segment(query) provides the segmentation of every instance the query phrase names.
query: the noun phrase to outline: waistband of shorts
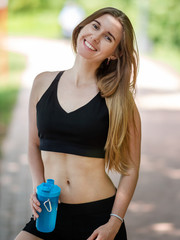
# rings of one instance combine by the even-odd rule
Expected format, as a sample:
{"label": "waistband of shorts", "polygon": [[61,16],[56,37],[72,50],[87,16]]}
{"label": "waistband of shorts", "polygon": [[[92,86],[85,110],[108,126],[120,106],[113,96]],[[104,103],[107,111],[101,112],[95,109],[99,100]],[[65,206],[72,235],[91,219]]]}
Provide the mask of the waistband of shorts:
{"label": "waistband of shorts", "polygon": [[67,214],[72,214],[70,213],[76,214],[81,213],[85,214],[98,213],[106,213],[106,212],[110,213],[112,209],[113,204],[115,199],[115,195],[114,195],[111,197],[107,198],[91,202],[77,204],[61,203],[59,205],[59,210],[62,211],[64,210]]}

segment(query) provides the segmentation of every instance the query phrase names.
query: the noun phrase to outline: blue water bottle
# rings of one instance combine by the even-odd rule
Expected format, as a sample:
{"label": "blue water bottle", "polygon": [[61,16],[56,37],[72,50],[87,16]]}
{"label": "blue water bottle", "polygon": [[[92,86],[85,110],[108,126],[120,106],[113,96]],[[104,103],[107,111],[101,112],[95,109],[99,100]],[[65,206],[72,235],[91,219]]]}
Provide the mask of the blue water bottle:
{"label": "blue water bottle", "polygon": [[47,233],[48,232],[52,232],[55,228],[56,220],[58,205],[58,201],[61,190],[58,186],[54,184],[54,180],[52,179],[47,179],[47,182],[39,185],[36,190],[38,201],[39,199],[40,205],[40,206],[42,210],[39,214],[39,218],[37,218],[36,223],[36,227],[38,231]]}

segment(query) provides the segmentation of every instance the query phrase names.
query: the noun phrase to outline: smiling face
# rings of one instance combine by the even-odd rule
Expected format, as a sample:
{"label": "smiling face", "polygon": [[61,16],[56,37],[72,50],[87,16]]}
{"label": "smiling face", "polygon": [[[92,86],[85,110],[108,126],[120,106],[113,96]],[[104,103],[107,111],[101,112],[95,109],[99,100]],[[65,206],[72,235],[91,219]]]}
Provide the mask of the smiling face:
{"label": "smiling face", "polygon": [[103,61],[107,58],[115,59],[115,55],[114,54],[117,47],[121,39],[123,30],[122,26],[118,20],[109,14],[105,14],[95,19],[91,22],[83,27],[80,32],[77,39],[77,54],[81,55],[83,57],[88,60],[93,60],[93,62],[101,63]]}

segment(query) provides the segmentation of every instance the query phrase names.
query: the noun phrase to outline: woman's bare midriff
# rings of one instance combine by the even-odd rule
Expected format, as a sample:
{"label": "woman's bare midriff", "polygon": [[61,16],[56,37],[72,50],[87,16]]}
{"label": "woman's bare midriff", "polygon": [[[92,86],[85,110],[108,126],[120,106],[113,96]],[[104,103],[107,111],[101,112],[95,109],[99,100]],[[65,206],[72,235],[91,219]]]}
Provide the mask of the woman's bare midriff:
{"label": "woman's bare midriff", "polygon": [[107,198],[112,196],[115,194],[116,190],[111,180],[105,171],[104,160],[103,158],[94,158],[74,155],[72,154],[59,153],[44,151],[42,151],[41,154],[43,160],[45,172],[45,179],[51,178],[55,180],[55,184],[61,188],[60,201],[66,203],[82,203],[94,201]]}

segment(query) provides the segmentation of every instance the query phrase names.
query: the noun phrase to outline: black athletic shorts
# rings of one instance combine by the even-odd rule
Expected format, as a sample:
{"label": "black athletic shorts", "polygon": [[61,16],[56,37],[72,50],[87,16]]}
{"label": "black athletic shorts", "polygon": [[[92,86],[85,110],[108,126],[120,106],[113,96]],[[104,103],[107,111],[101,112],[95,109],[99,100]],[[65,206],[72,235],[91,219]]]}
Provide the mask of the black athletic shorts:
{"label": "black athletic shorts", "polygon": [[[93,202],[78,204],[74,204],[60,203],[58,207],[56,226],[54,231],[50,233],[42,233],[37,230],[35,224],[33,217],[31,219],[29,223],[27,223],[23,230],[28,232],[42,239],[47,240],[86,240],[93,232],[96,229],[100,226],[108,222],[112,208],[114,202],[115,196],[109,198]],[[119,231],[116,236],[114,240],[127,240],[126,230],[124,222],[123,222]]]}

